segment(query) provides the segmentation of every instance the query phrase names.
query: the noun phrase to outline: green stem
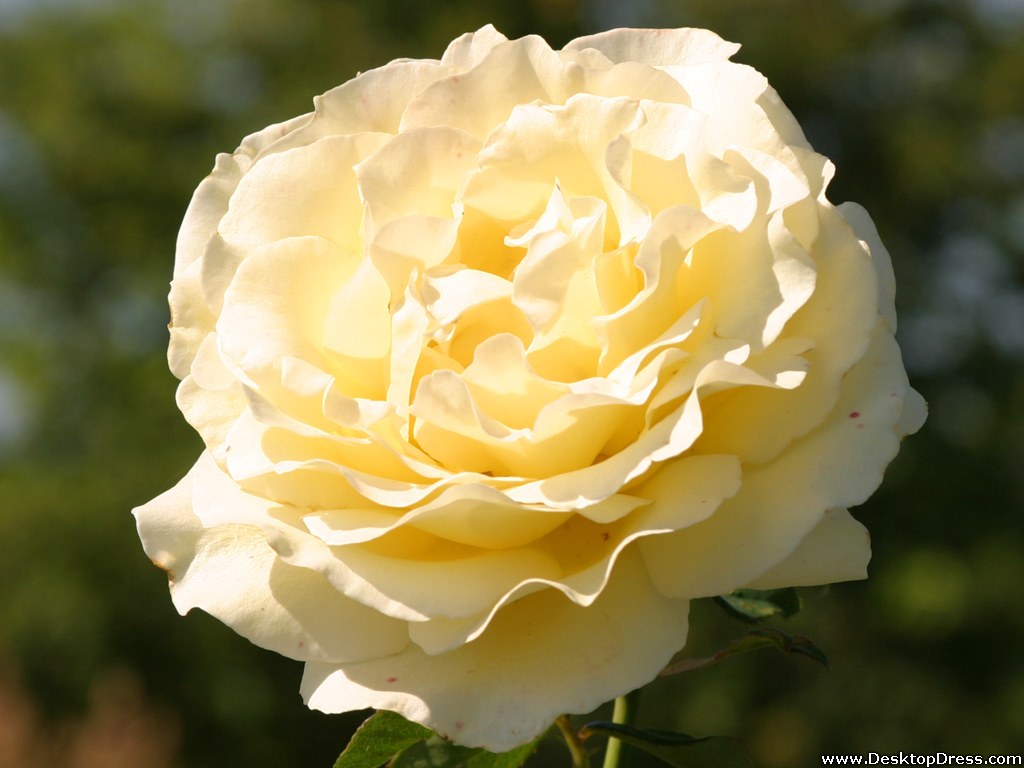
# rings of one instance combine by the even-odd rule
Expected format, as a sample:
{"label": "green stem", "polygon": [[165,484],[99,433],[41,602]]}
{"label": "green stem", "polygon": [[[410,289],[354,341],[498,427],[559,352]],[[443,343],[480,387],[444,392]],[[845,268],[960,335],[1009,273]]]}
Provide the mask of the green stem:
{"label": "green stem", "polygon": [[560,731],[565,741],[572,756],[573,762],[573,768],[591,768],[589,757],[577,733],[573,728],[568,716],[563,715],[556,719],[556,724]]}
{"label": "green stem", "polygon": [[[635,724],[638,712],[641,689],[637,689],[623,696],[618,697],[615,701],[613,715],[613,722],[631,726]],[[610,737],[608,743],[604,761],[603,768],[628,768],[629,760],[629,747],[617,738]]]}

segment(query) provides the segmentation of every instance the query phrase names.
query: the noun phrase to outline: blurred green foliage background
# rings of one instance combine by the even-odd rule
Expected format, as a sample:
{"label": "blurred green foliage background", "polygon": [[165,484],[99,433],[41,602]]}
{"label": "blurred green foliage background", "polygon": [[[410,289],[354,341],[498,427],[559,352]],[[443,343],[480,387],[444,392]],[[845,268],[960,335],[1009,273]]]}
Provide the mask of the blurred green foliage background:
{"label": "blurred green foliage background", "polygon": [[[193,189],[211,168],[215,152],[232,150],[245,134],[310,109],[312,96],[395,57],[438,57],[451,38],[491,21],[509,37],[538,32],[556,47],[579,35],[617,26],[704,26],[745,46],[735,58],[764,72],[802,123],[812,143],[839,166],[830,198],[857,200],[870,210],[895,260],[901,316],[900,336],[913,382],[931,403],[931,421],[904,448],[881,492],[856,512],[872,531],[875,551],[870,581],[804,592],[805,610],[783,626],[812,636],[833,659],[830,673],[802,661],[759,653],[654,685],[641,713],[641,724],[742,736],[764,768],[815,765],[821,752],[1024,753],[1024,526],[1024,3],[1015,0],[287,0],[0,0],[0,768],[96,767],[330,766],[360,715],[330,717],[307,711],[298,696],[300,665],[255,648],[206,615],[176,616],[163,577],[140,550],[129,510],[173,484],[191,464],[201,445],[176,410],[164,356],[167,290],[177,227]],[[690,652],[701,656],[743,631],[710,606],[696,605]],[[555,744],[537,762],[564,764]]]}

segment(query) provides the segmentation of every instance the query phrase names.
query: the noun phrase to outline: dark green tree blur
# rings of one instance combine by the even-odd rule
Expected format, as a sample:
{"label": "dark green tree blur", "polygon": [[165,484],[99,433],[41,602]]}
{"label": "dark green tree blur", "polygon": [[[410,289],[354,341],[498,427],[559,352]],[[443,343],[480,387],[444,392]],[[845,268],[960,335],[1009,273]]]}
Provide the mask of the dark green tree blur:
{"label": "dark green tree blur", "polygon": [[[447,0],[0,0],[0,768],[77,768],[258,766],[328,768],[362,716],[326,716],[305,710],[297,690],[302,666],[258,649],[202,613],[179,618],[169,600],[164,576],[143,555],[128,511],[178,481],[201,448],[174,405],[175,381],[166,368],[166,295],[177,228],[192,191],[221,151],[231,151],[247,133],[311,109],[311,97],[393,57],[438,57],[449,39],[491,21],[510,38],[536,32],[558,47],[577,35],[617,26],[703,26],[744,45],[736,59],[763,71],[799,119],[813,145],[839,166],[829,197],[865,204],[893,255],[899,290],[900,336],[912,380],[932,405],[924,432],[908,441],[879,494],[854,513],[871,529],[875,552],[870,581],[804,591],[805,610],[782,627],[812,636],[832,658],[831,669],[757,653],[655,684],[642,705],[641,724],[693,733],[741,735],[763,768],[816,765],[820,753],[1024,754],[1024,307],[1024,3],[1015,0]],[[743,631],[712,607],[695,605],[689,652],[704,656]],[[538,763],[565,764],[556,744]]]}

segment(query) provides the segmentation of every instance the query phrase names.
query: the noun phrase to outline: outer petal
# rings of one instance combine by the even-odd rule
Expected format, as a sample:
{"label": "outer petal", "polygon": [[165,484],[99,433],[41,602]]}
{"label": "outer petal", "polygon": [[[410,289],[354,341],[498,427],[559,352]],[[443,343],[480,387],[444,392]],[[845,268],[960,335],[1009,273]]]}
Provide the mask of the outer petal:
{"label": "outer petal", "polygon": [[[310,120],[310,115],[303,115],[283,123],[272,125],[245,138],[234,154],[219,153],[212,172],[197,188],[190,202],[177,238],[174,273],[169,300],[171,309],[170,340],[168,358],[171,370],[179,378],[185,378],[192,359],[206,334],[212,329],[218,307],[209,303],[209,297],[205,296],[201,277],[206,268],[204,261],[209,255],[211,241],[216,235],[218,224],[227,211],[233,194],[258,153],[293,133]],[[215,253],[212,258],[216,261],[221,254]]]}
{"label": "outer petal", "polygon": [[896,332],[897,322],[895,307],[895,278],[889,253],[883,244],[875,226],[866,210],[856,203],[846,202],[836,207],[839,212],[852,228],[855,234],[870,251],[878,278],[878,297],[879,311],[889,325],[891,331]]}
{"label": "outer petal", "polygon": [[473,67],[488,54],[490,50],[509,39],[488,23],[475,32],[471,33],[466,33],[450,43],[442,57],[441,64],[462,70]]}
{"label": "outer petal", "polygon": [[437,81],[418,94],[410,103],[403,117],[401,129],[404,133],[416,127],[446,125],[466,131],[482,141],[490,131],[503,122],[517,105],[538,101],[551,104],[561,104],[566,98],[566,75],[560,60],[543,39],[532,36],[509,42],[499,43],[488,49],[486,55],[471,69]]}
{"label": "outer petal", "polygon": [[406,625],[343,597],[321,574],[283,563],[269,546],[261,529],[246,525],[217,525],[206,529],[192,511],[193,482],[198,471],[218,471],[208,454],[204,454],[194,468],[175,487],[134,511],[143,545],[153,562],[168,573],[174,605],[183,615],[193,608],[201,608],[259,646],[299,660],[341,662],[354,661],[400,651],[409,642]]}
{"label": "outer petal", "polygon": [[821,208],[821,235],[814,251],[817,274],[813,295],[788,322],[783,335],[767,352],[793,344],[809,364],[808,375],[799,388],[790,392],[749,388],[736,394],[727,407],[708,417],[708,426],[698,446],[699,451],[735,453],[750,464],[762,464],[777,456],[792,440],[815,429],[827,418],[839,395],[843,377],[864,354],[878,321],[876,275],[870,259],[843,219],[830,207]]}
{"label": "outer petal", "polygon": [[871,555],[869,532],[844,509],[834,509],[826,512],[823,518],[788,557],[747,586],[756,589],[771,589],[793,586],[807,586],[863,579],[867,577],[867,565]]}
{"label": "outer petal", "polygon": [[214,328],[216,318],[203,299],[200,278],[201,260],[193,260],[188,266],[184,267],[172,281],[168,298],[171,315],[169,326],[168,364],[171,372],[181,380],[189,374],[190,367],[204,339]]}
{"label": "outer petal", "polygon": [[845,378],[839,403],[825,424],[794,444],[767,465],[748,468],[739,494],[725,501],[713,517],[684,531],[642,540],[639,545],[656,586],[667,594],[694,597],[722,594],[750,583],[785,559],[818,523],[827,509],[861,504],[880,484],[883,472],[898,450],[900,435],[897,427],[909,389],[897,345],[881,321],[866,355]]}
{"label": "outer petal", "polygon": [[583,50],[589,48],[597,49],[613,62],[640,62],[656,66],[694,66],[711,61],[724,61],[740,49],[739,45],[725,41],[717,35],[707,30],[694,28],[676,29],[617,29],[575,39],[565,46],[566,50]]}
{"label": "outer petal", "polygon": [[583,511],[587,518],[575,517],[551,535],[546,543],[559,554],[563,577],[557,580],[535,579],[525,581],[501,598],[490,612],[456,619],[434,618],[410,626],[410,638],[430,655],[448,651],[480,636],[505,606],[541,589],[552,587],[562,592],[576,604],[586,606],[599,599],[619,565],[620,556],[626,553],[631,556],[630,544],[640,538],[682,529],[695,524],[713,514],[723,499],[736,494],[741,482],[740,466],[733,456],[701,456],[688,459],[672,467],[672,471],[659,473],[635,490],[638,495],[633,501],[644,501],[620,517],[602,517],[594,512],[608,503]]}
{"label": "outer petal", "polygon": [[793,116],[782,103],[763,75],[750,67],[723,61],[717,61],[694,67],[678,67],[671,70],[690,95],[693,107],[707,114],[709,118],[709,130],[706,135],[706,141],[714,153],[720,156],[731,147],[755,150],[784,163],[793,173],[804,176],[803,167],[793,148],[807,148],[808,144]]}
{"label": "outer petal", "polygon": [[257,154],[298,129],[310,120],[311,115],[303,115],[285,122],[272,125],[245,138],[238,149],[232,154],[223,153],[217,156],[214,169],[196,190],[186,212],[176,243],[175,277],[202,255],[209,239],[216,232],[218,223],[227,211],[230,199],[243,175],[247,172]]}
{"label": "outer petal", "polygon": [[227,242],[240,247],[252,248],[292,236],[321,236],[349,250],[357,251],[361,248],[360,229],[362,210],[353,167],[386,142],[389,136],[382,133],[363,133],[343,136],[328,136],[313,143],[270,155],[259,161],[241,180],[231,197],[228,209],[219,223],[219,231]]}
{"label": "outer petal", "polygon": [[432,82],[451,73],[451,69],[434,60],[400,60],[366,72],[314,99],[315,115],[306,124],[272,147],[273,152],[309,145],[323,137],[356,134],[367,132],[396,133],[402,114],[410,100]]}
{"label": "outer petal", "polygon": [[394,710],[462,744],[504,752],[541,734],[558,714],[588,711],[611,698],[637,688],[653,679],[686,640],[688,602],[664,597],[653,590],[638,557],[627,551],[619,561],[611,582],[596,602],[583,609],[550,589],[527,597],[503,609],[482,637],[451,652],[431,657],[414,647],[396,655],[352,665],[307,664],[301,690],[309,706],[329,713],[370,707]]}
{"label": "outer petal", "polygon": [[178,387],[176,394],[176,402],[189,424],[199,433],[207,447],[220,462],[224,460],[225,445],[226,439],[236,421],[244,412],[247,405],[247,401],[240,385],[214,390],[204,389],[193,376],[187,376]]}

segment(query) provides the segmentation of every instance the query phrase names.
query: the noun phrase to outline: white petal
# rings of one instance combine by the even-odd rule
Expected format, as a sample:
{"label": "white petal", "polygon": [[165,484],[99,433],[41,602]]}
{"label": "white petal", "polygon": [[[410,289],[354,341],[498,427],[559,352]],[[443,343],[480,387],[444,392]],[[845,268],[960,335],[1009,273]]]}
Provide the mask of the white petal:
{"label": "white petal", "polygon": [[770,463],[746,468],[740,493],[724,502],[712,517],[683,531],[644,539],[638,544],[657,587],[667,594],[689,597],[720,595],[750,583],[786,558],[829,510],[861,504],[880,484],[884,469],[897,453],[900,437],[897,427],[909,389],[897,346],[884,323],[880,320],[867,355],[844,377],[841,398],[821,427],[794,443]]}
{"label": "white petal", "polygon": [[824,516],[788,557],[747,586],[754,589],[771,589],[793,586],[809,586],[863,579],[867,577],[867,566],[871,556],[870,537],[866,528],[858,522],[845,509],[833,509],[826,512]]}
{"label": "white petal", "polygon": [[427,127],[406,131],[393,138],[362,162],[356,170],[361,200],[375,229],[396,218],[413,215],[443,218],[453,216],[456,193],[467,171],[475,166],[475,157],[481,146],[479,141],[466,132],[448,127]]}
{"label": "white petal", "polygon": [[907,394],[903,412],[896,428],[901,437],[913,434],[922,427],[927,417],[928,411],[927,403],[921,395],[911,388]]}
{"label": "white petal", "polygon": [[615,140],[639,126],[644,120],[639,103],[625,99],[605,99],[578,93],[561,106],[538,103],[516,105],[506,121],[490,134],[479,156],[481,171],[470,178],[463,194],[465,204],[501,221],[520,223],[543,212],[557,183],[567,197],[595,196],[609,201],[616,226],[609,228],[609,236],[623,243],[639,235],[649,224],[646,210],[614,174],[606,159],[607,150]]}
{"label": "white petal", "polygon": [[439,80],[424,89],[410,103],[403,117],[401,128],[403,132],[426,126],[449,126],[471,134],[481,141],[497,126],[501,125],[517,105],[535,102],[561,104],[567,96],[562,62],[541,37],[530,36],[513,41],[497,42],[486,49],[486,53],[470,69]]}
{"label": "white petal", "polygon": [[462,70],[471,68],[477,64],[495,47],[503,42],[507,42],[508,38],[495,29],[493,25],[487,24],[475,32],[463,34],[450,43],[441,59],[441,63],[447,66]]}
{"label": "white petal", "polygon": [[[644,63],[629,61],[624,61],[610,66],[605,65],[598,67],[584,65],[582,83],[574,78],[572,85],[576,91],[609,98],[619,97],[656,102],[679,104],[689,104],[689,97],[685,90],[670,74]],[[579,51],[564,51],[560,54],[564,61],[581,61],[585,56]],[[586,52],[590,54],[596,53],[593,48]]]}
{"label": "white petal", "polygon": [[803,167],[792,147],[809,147],[791,113],[779,99],[762,74],[750,67],[725,61],[715,61],[692,67],[676,67],[671,70],[688,92],[692,107],[708,115],[709,123],[705,138],[712,153],[720,157],[731,147],[754,149],[785,164],[794,173],[803,176]]}
{"label": "white petal", "polygon": [[[556,589],[579,605],[590,605],[602,594],[622,552],[636,539],[691,527],[715,512],[722,500],[735,494],[740,486],[740,466],[733,456],[697,456],[679,462],[637,487],[635,496],[621,494],[594,505],[567,519],[555,511],[527,508],[520,511],[529,521],[562,523],[545,536],[516,549],[489,551],[460,546],[399,525],[418,527],[415,512],[385,530],[319,531],[333,521],[343,527],[347,512],[340,510],[332,520],[305,518],[308,526],[324,537],[348,533],[354,540],[374,541],[371,547],[352,546],[330,550],[307,538],[282,534],[271,543],[290,561],[323,572],[339,590],[386,613],[416,622],[413,639],[431,653],[448,650],[478,636],[503,606],[514,602],[544,586]],[[385,525],[384,520],[359,512],[354,518],[372,525]],[[500,535],[500,524],[491,529]]]}
{"label": "white petal", "polygon": [[897,330],[897,321],[895,303],[895,277],[890,256],[882,241],[870,216],[864,208],[857,203],[847,202],[837,206],[837,210],[852,228],[854,233],[867,248],[871,255],[878,278],[878,297],[879,311],[886,320],[892,332]]}
{"label": "white petal", "polygon": [[[326,238],[296,237],[271,243],[254,251],[241,265],[225,296],[224,307],[217,324],[221,351],[236,367],[239,377],[272,398],[282,393],[282,360],[293,356],[323,371],[337,374],[360,396],[374,385],[361,386],[374,366],[371,353],[359,354],[361,350],[374,344],[388,327],[386,290],[377,276],[378,291],[370,292],[363,275],[374,270],[370,264],[362,262]],[[338,349],[338,357],[371,357],[361,382],[350,369],[341,365],[328,353],[328,345]],[[376,297],[378,301],[363,311],[365,330],[360,334],[344,316],[352,310],[353,297],[360,299],[359,308]],[[378,349],[378,387],[383,370],[382,356],[384,351]],[[369,310],[375,308],[386,316],[381,320]],[[319,398],[308,407],[318,413]]]}
{"label": "white petal", "polygon": [[203,298],[200,277],[202,266],[202,259],[197,259],[179,273],[171,282],[168,300],[170,308],[171,320],[169,324],[170,342],[168,348],[168,362],[171,372],[181,380],[189,374],[192,363],[204,339],[215,328],[216,318]]}
{"label": "white petal", "polygon": [[410,100],[432,82],[451,73],[452,69],[435,60],[398,60],[381,67],[370,70],[314,99],[315,113],[309,121],[271,147],[272,151],[279,152],[313,144],[321,138],[366,133],[396,134],[403,113]]}
{"label": "white petal", "polygon": [[353,665],[307,664],[301,689],[309,707],[328,712],[341,712],[370,707],[394,710],[460,744],[483,747],[496,752],[509,750],[541,734],[559,714],[588,712],[601,703],[650,682],[686,640],[688,603],[659,596],[651,587],[638,558],[627,552],[616,567],[612,580],[599,599],[584,609],[551,590],[533,594],[503,609],[482,637],[453,651],[432,657],[413,647],[397,655]]}
{"label": "white petal", "polygon": [[218,223],[228,210],[229,201],[241,178],[250,168],[255,157],[267,148],[299,130],[312,119],[310,115],[302,115],[285,122],[271,125],[264,129],[245,138],[238,149],[232,154],[223,153],[218,155],[212,172],[197,188],[186,211],[176,244],[175,278],[202,256],[210,239],[217,231]]}
{"label": "white petal", "polygon": [[391,138],[383,133],[366,133],[349,136],[329,136],[307,145],[269,155],[259,160],[241,180],[231,197],[229,206],[219,225],[220,234],[231,244],[249,249],[291,237],[315,236],[327,239],[352,252],[361,250],[360,226],[363,211],[353,167]]}
{"label": "white petal", "polygon": [[692,28],[670,29],[620,29],[613,30],[575,39],[565,46],[566,50],[581,50],[592,48],[600,51],[613,62],[640,62],[656,66],[694,66],[711,61],[725,61],[741,47],[726,41],[708,30]]}
{"label": "white petal", "polygon": [[404,525],[410,525],[446,540],[481,548],[500,550],[528,545],[556,528],[569,518],[570,513],[528,508],[512,502],[498,490],[482,484],[465,484],[447,487],[436,499],[416,507],[404,515],[374,513],[348,509],[318,513],[304,520],[310,530],[330,545],[366,542]]}
{"label": "white petal", "polygon": [[219,461],[223,461],[226,438],[236,421],[246,409],[248,402],[241,386],[237,383],[233,386],[211,390],[202,388],[193,376],[187,376],[181,383],[176,392],[176,403],[190,425],[199,433],[207,447]]}
{"label": "white petal", "polygon": [[173,602],[182,615],[195,607],[204,610],[259,646],[302,661],[343,662],[361,660],[399,651],[409,643],[405,623],[390,619],[341,595],[320,574],[280,562],[260,528],[244,525],[215,525],[206,529],[191,510],[197,468],[213,464],[205,453],[194,469],[173,488],[147,504],[134,510],[144,548],[154,562],[168,573]]}
{"label": "white petal", "polygon": [[[760,464],[770,460],[794,439],[819,426],[836,404],[844,374],[863,356],[878,318],[876,273],[870,259],[845,222],[829,205],[819,209],[821,217],[821,233],[812,253],[816,269],[813,294],[788,321],[781,337],[774,342],[773,347],[794,345],[791,350],[805,359],[810,367],[798,389],[791,391],[775,391],[762,388],[749,388],[734,393],[728,406],[709,416],[700,451],[739,454],[745,461]],[[773,273],[764,272],[761,277],[767,282],[764,307],[778,306],[780,292],[770,290],[781,262],[773,260]],[[738,311],[748,306],[738,293],[732,298]],[[791,287],[795,296],[799,296],[801,280]],[[773,352],[758,352],[751,363],[756,366],[757,357]],[[796,266],[796,276],[803,274],[803,267]],[[730,315],[742,323],[742,314]],[[761,340],[759,331],[752,341]]]}

